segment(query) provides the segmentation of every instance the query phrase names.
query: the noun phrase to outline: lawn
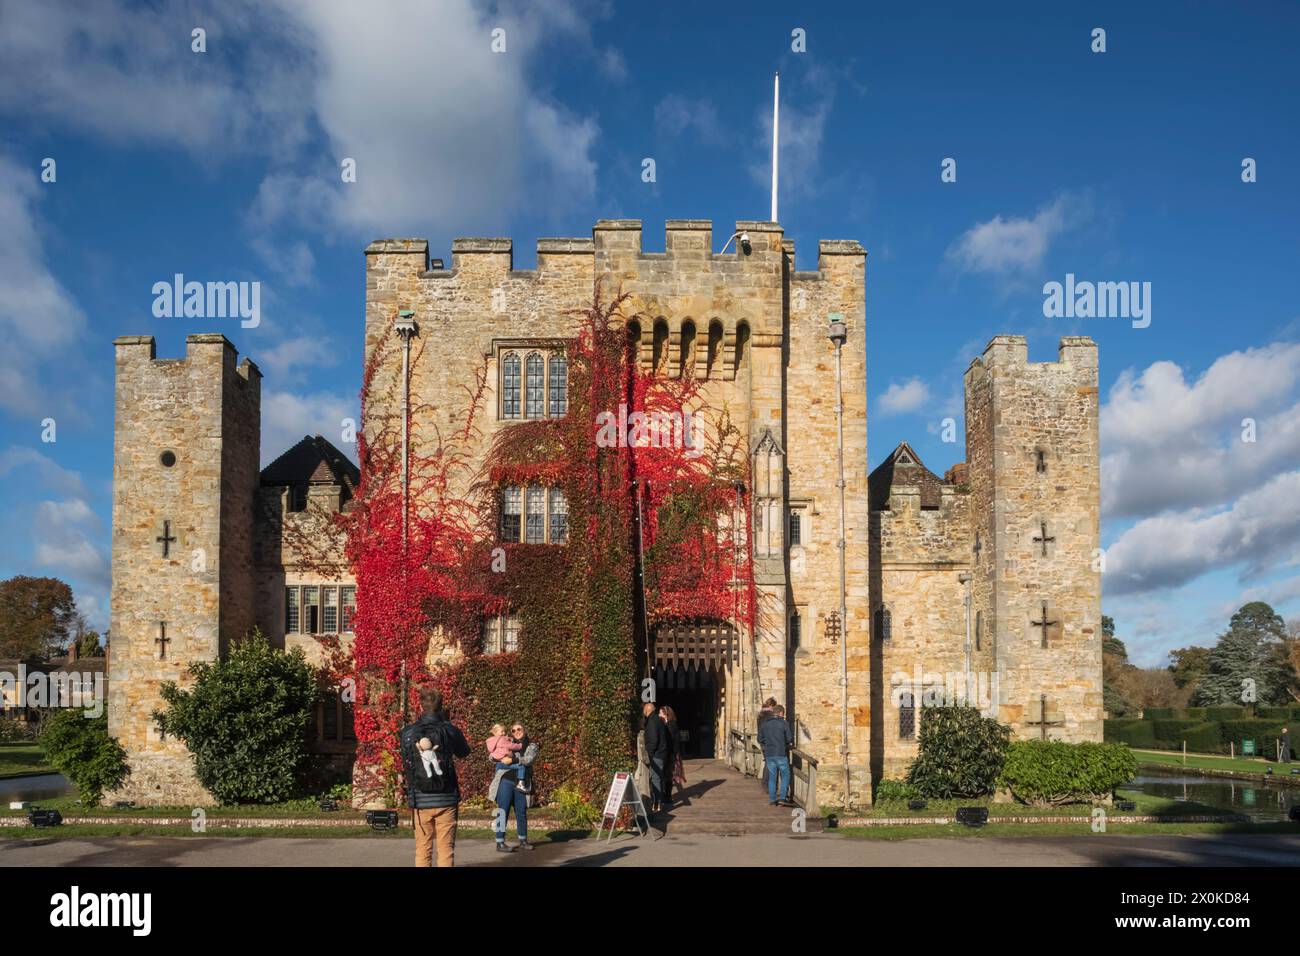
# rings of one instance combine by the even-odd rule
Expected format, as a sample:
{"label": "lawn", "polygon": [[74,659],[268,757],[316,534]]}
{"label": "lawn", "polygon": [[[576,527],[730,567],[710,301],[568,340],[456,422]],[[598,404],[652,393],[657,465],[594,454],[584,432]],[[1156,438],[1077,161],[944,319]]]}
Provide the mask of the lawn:
{"label": "lawn", "polygon": [[39,772],[55,772],[54,768],[47,762],[42,749],[35,743],[16,743],[14,744],[0,744],[0,778]]}
{"label": "lawn", "polygon": [[[1057,807],[1033,807],[1015,803],[994,803],[991,797],[947,800],[929,800],[924,810],[908,810],[907,801],[897,800],[877,801],[870,810],[863,813],[843,813],[844,817],[863,816],[878,818],[921,818],[939,816],[952,816],[957,808],[971,806],[988,808],[990,819],[1001,817],[1054,816],[1077,816],[1090,821],[1094,807],[1089,804],[1074,804]],[[1108,815],[1132,814],[1137,815],[1175,816],[1223,815],[1227,811],[1206,805],[1150,795],[1134,790],[1119,788],[1117,794],[1118,799],[1134,801],[1134,811],[1119,811],[1112,808],[1105,808]],[[1034,824],[1033,832],[1052,826]],[[922,825],[907,825],[911,829]]]}
{"label": "lawn", "polygon": [[1263,775],[1266,769],[1272,767],[1274,776],[1289,776],[1292,768],[1300,769],[1300,763],[1283,764],[1258,758],[1233,758],[1217,755],[1187,753],[1185,765],[1182,752],[1134,749],[1140,764],[1154,764],[1164,766],[1185,767],[1190,770],[1195,769],[1206,769],[1249,773]]}
{"label": "lawn", "polygon": [[1081,819],[1078,824],[1023,824],[991,823],[982,827],[968,827],[958,824],[925,824],[842,828],[835,831],[849,838],[897,840],[946,837],[1007,837],[1114,836],[1165,834],[1181,835],[1194,834],[1300,834],[1300,824],[1288,822],[1248,823],[1108,823],[1104,832],[1094,832],[1089,821]]}

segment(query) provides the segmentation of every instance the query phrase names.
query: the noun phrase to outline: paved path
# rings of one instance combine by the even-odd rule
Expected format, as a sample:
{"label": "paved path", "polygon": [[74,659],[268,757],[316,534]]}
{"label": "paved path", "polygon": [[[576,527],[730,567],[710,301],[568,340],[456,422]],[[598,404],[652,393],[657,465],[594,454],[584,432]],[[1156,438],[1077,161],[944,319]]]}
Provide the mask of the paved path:
{"label": "paved path", "polygon": [[[496,854],[489,839],[461,837],[457,845],[457,866],[631,866],[654,867],[729,866],[1200,866],[1300,865],[1300,835],[1176,835],[1126,836],[1115,834],[1050,837],[917,839],[893,841],[857,839],[828,834],[780,836],[761,834],[733,837],[709,834],[639,838],[620,834],[609,844],[588,839],[540,845],[533,853]],[[106,837],[23,841],[0,840],[0,866],[293,866],[316,867],[375,866],[410,867],[414,845],[409,838],[340,838]]]}
{"label": "paved path", "polygon": [[788,836],[792,831],[792,809],[770,806],[765,788],[756,778],[746,777],[716,759],[693,759],[684,761],[685,787],[674,792],[674,805],[669,812],[656,816],[652,821],[655,828],[673,836],[708,833],[733,836],[760,833]]}

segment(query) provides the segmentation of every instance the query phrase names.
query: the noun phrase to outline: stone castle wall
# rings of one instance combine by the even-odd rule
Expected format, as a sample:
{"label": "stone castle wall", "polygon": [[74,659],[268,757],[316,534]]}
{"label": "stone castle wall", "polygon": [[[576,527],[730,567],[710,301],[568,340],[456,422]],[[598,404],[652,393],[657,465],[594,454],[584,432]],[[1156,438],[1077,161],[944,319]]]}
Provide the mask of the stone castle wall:
{"label": "stone castle wall", "polygon": [[[991,625],[992,653],[999,681],[999,719],[1012,726],[1017,737],[1040,737],[1044,718],[1049,738],[1076,741],[1102,739],[1102,705],[1099,554],[1100,540],[1097,349],[1088,337],[1062,337],[1057,362],[1029,363],[1023,336],[997,336],[965,374],[969,478],[982,549],[976,561],[976,607]],[[1043,554],[1043,524],[1050,539]],[[1047,714],[1041,714],[1042,697],[1046,696]]]}
{"label": "stone castle wall", "polygon": [[[191,758],[182,741],[161,739],[149,714],[160,705],[159,688],[166,680],[186,685],[189,662],[215,660],[230,640],[241,635],[251,621],[254,597],[251,585],[251,501],[256,492],[261,374],[249,360],[237,366],[235,348],[221,335],[191,335],[183,359],[157,360],[153,337],[127,337],[116,339],[116,396],[111,601],[112,665],[108,708],[110,731],[126,748],[132,775],[114,798],[154,804],[204,805],[212,800],[194,778]],[[169,526],[171,541],[165,558],[159,540]],[[166,621],[167,644],[158,643],[161,621]],[[166,451],[176,457],[170,468],[161,459]]]}

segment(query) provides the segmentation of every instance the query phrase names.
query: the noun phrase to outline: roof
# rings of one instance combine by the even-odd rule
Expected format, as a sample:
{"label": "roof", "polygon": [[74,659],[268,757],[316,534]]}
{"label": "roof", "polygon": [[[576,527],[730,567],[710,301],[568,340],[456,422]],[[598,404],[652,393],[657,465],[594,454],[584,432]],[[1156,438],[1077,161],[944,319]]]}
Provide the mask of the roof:
{"label": "roof", "polygon": [[276,486],[305,484],[331,484],[343,486],[345,500],[351,498],[360,480],[360,470],[342,452],[321,436],[305,436],[305,437],[269,464],[261,473],[261,483],[265,486]]}
{"label": "roof", "polygon": [[909,444],[904,440],[890,454],[868,477],[870,509],[876,511],[887,509],[892,489],[896,486],[906,486],[919,487],[921,508],[938,508],[941,503],[941,486],[944,482],[927,468]]}

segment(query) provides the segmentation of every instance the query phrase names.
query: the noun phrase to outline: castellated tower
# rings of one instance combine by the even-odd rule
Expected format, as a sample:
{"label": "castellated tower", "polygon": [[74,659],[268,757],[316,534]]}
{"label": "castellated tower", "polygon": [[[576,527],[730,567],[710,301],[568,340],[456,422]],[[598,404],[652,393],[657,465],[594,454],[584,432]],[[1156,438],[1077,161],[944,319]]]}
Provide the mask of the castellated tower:
{"label": "castellated tower", "polygon": [[1029,363],[1024,336],[996,336],[965,373],[967,456],[973,532],[973,607],[986,636],[977,666],[993,666],[998,676],[996,715],[1020,737],[1099,742],[1102,738],[1102,646],[1100,596],[1098,370],[1096,345],[1087,337],[1062,337],[1057,362]]}
{"label": "castellated tower", "polygon": [[188,663],[214,660],[255,625],[253,510],[259,485],[260,371],[247,358],[238,366],[236,349],[222,334],[189,335],[184,359],[157,360],[153,336],[129,336],[116,339],[116,385],[111,614],[113,670],[108,711],[110,732],[127,751],[132,776],[114,797],[146,804],[206,805],[213,800],[194,777],[191,755],[181,741],[161,739],[149,714],[160,705],[159,688],[165,680],[186,684]]}

